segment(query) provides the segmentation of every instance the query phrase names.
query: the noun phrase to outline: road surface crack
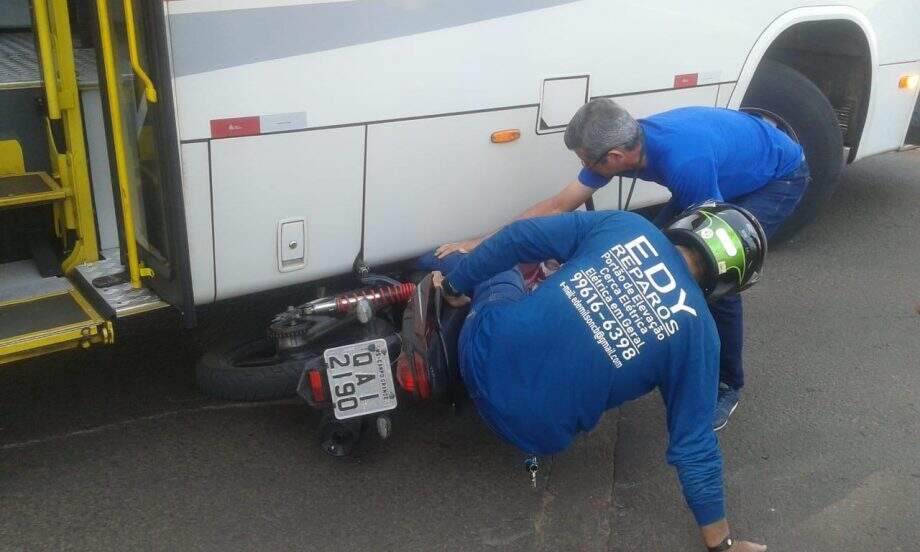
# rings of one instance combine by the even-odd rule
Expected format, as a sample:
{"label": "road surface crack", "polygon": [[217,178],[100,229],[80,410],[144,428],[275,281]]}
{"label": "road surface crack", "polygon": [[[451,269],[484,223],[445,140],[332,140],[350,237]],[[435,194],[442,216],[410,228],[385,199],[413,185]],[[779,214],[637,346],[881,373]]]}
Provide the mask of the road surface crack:
{"label": "road surface crack", "polygon": [[615,425],[613,455],[613,477],[611,478],[609,499],[606,505],[607,517],[607,542],[605,550],[609,551],[613,551],[613,541],[615,534],[614,528],[617,505],[616,496],[616,491],[618,476],[617,461],[620,449],[620,441],[619,436],[622,417],[618,410]]}

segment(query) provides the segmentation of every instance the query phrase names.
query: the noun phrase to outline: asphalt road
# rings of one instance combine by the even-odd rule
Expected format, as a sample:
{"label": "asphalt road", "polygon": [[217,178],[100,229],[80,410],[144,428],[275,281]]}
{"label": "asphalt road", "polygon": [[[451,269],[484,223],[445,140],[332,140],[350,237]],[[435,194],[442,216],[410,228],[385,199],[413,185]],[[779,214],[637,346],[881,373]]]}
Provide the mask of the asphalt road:
{"label": "asphalt road", "polygon": [[[490,435],[470,408],[457,414],[437,404],[398,413],[393,437],[350,463],[327,458],[316,445],[318,417],[296,401],[238,404],[209,400],[194,388],[193,363],[208,345],[223,337],[258,331],[262,321],[292,298],[276,296],[207,308],[198,329],[183,333],[168,313],[120,327],[118,345],[90,352],[76,351],[33,360],[0,370],[0,550],[561,550],[699,550],[697,531],[681,499],[674,472],[663,460],[666,439],[660,399],[655,394],[607,415],[595,431],[565,453],[545,461],[537,489],[531,489],[517,452]],[[736,535],[766,542],[773,551],[920,550],[920,241],[920,151],[868,159],[846,169],[832,208],[788,246],[771,252],[766,280],[746,296],[748,386],[741,406],[721,436],[729,517]]]}

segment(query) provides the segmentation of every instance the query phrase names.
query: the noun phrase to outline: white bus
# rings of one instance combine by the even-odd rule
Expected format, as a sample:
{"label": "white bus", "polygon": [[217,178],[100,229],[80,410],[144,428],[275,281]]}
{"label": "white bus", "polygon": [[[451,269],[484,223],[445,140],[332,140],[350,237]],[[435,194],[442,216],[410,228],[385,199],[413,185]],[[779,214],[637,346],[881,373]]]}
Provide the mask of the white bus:
{"label": "white bus", "polygon": [[[580,163],[563,145],[562,133],[573,112],[591,97],[613,97],[637,118],[688,104],[753,109],[774,120],[803,144],[816,181],[786,233],[808,221],[829,201],[842,164],[918,142],[916,118],[920,56],[920,13],[915,0],[853,0],[845,4],[812,0],[683,2],[668,0],[643,3],[603,0],[0,0],[0,364],[58,349],[113,341],[117,319],[172,304],[193,325],[196,306],[282,287],[350,277],[357,262],[379,266],[411,258],[438,244],[477,235],[502,223],[571,180]],[[652,183],[639,183],[632,206],[641,207],[663,203],[668,193]],[[594,196],[597,209],[618,207],[616,186],[609,186]]]}

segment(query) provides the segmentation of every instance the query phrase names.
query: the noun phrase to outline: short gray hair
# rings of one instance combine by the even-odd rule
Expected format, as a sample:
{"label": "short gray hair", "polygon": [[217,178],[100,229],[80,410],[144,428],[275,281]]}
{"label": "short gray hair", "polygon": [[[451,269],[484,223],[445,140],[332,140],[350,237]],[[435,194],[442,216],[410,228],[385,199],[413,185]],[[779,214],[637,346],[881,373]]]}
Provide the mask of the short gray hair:
{"label": "short gray hair", "polygon": [[595,98],[579,108],[569,123],[565,132],[564,139],[567,148],[571,150],[581,150],[591,160],[599,159],[612,149],[631,151],[642,143],[642,131],[636,120],[624,109],[609,98]]}

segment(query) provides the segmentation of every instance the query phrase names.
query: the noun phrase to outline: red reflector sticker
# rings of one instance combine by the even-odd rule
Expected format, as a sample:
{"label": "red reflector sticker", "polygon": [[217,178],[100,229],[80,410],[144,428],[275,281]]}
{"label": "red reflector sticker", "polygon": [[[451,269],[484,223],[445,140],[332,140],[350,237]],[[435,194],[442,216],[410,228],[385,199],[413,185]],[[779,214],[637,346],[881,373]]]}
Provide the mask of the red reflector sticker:
{"label": "red reflector sticker", "polygon": [[674,88],[681,88],[697,86],[698,82],[699,75],[697,72],[692,74],[683,74],[675,75],[674,80]]}
{"label": "red reflector sticker", "polygon": [[245,117],[210,120],[211,134],[211,138],[222,138],[242,136],[257,135],[261,133],[260,117]]}

